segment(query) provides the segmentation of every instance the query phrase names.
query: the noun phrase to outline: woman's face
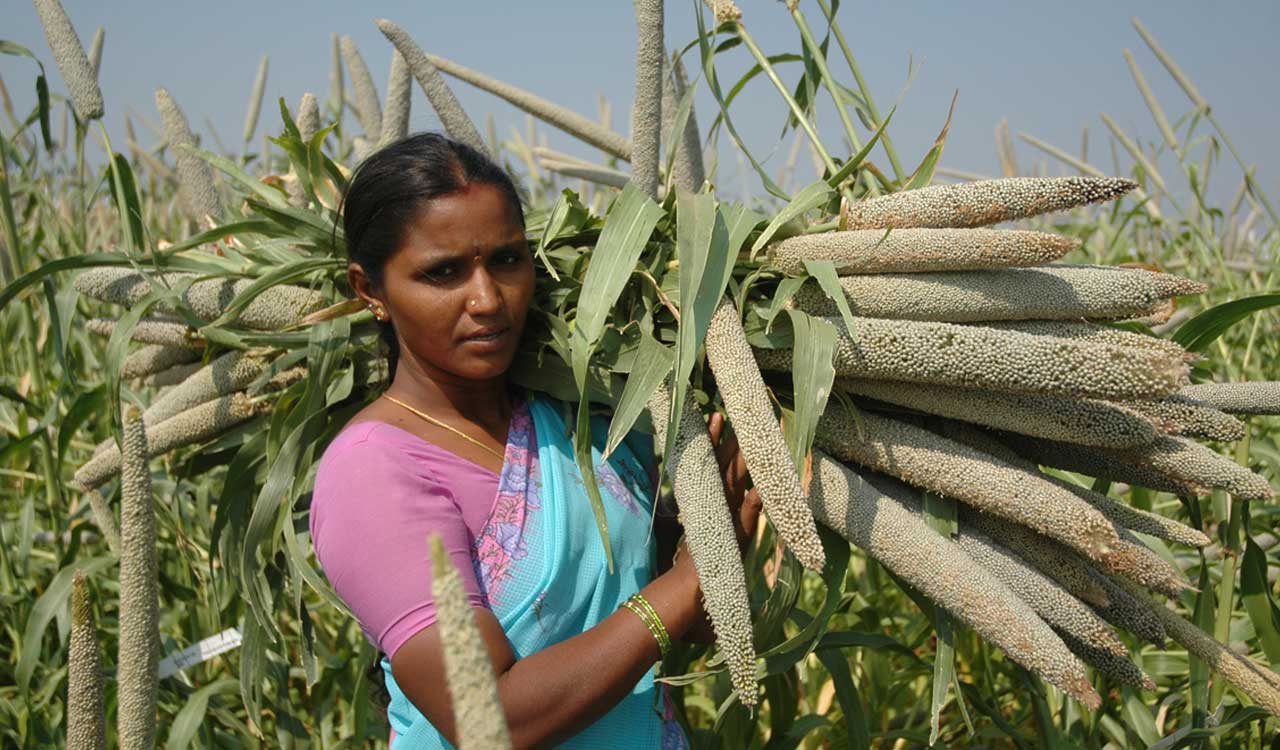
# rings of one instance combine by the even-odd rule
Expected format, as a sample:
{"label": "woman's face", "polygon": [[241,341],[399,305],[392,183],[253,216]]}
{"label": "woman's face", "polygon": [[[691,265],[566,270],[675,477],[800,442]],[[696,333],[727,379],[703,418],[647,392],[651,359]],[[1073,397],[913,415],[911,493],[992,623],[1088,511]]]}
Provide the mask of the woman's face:
{"label": "woman's face", "polygon": [[474,183],[455,193],[434,199],[421,209],[407,228],[401,244],[385,265],[381,287],[376,296],[389,314],[399,339],[401,365],[410,364],[431,378],[485,380],[500,376],[509,368],[517,349],[534,289],[534,265],[521,222],[503,192],[492,184]]}

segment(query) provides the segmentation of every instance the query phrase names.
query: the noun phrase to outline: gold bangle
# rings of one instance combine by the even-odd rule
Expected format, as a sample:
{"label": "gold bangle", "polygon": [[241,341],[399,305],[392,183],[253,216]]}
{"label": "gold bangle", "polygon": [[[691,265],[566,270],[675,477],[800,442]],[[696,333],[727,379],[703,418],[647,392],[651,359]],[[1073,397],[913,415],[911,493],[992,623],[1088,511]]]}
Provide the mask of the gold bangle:
{"label": "gold bangle", "polygon": [[650,631],[658,643],[661,657],[665,658],[671,646],[670,637],[665,627],[650,603],[638,592],[626,601],[622,605],[637,615]]}

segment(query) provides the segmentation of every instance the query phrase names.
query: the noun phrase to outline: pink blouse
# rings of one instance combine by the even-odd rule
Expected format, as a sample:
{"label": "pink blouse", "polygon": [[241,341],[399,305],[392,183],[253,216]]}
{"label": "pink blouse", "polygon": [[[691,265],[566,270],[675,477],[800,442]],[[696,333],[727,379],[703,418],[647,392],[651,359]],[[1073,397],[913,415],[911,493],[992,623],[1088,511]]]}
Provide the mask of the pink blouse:
{"label": "pink blouse", "polygon": [[490,607],[477,581],[471,544],[488,519],[497,496],[499,475],[395,426],[373,421],[349,425],[330,443],[319,464],[310,511],[310,530],[317,558],[339,597],[351,608],[369,641],[389,658],[414,634],[435,622],[436,614],[430,587],[428,533],[437,533],[462,579],[472,606]]}

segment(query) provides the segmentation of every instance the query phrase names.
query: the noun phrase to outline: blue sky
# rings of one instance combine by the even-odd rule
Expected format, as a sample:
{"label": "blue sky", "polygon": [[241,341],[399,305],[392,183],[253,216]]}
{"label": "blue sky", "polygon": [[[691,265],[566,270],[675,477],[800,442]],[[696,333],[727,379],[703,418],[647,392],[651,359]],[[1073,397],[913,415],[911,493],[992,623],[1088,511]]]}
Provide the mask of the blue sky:
{"label": "blue sky", "polygon": [[[1171,120],[1186,114],[1191,106],[1128,22],[1136,14],[1195,82],[1246,160],[1257,165],[1257,179],[1280,202],[1280,150],[1275,143],[1280,106],[1275,75],[1280,68],[1280,3],[1268,0],[1216,3],[1169,1],[1038,3],[915,1],[843,4],[838,15],[881,110],[899,105],[890,130],[904,162],[916,164],[941,129],[953,91],[959,89],[959,100],[942,164],[948,168],[998,174],[993,134],[997,122],[1006,117],[1014,134],[1024,131],[1079,156],[1083,129],[1088,128],[1088,159],[1107,172],[1114,172],[1108,134],[1098,115],[1105,111],[1141,143],[1158,143],[1161,137],[1129,74],[1122,51],[1130,48]],[[162,84],[176,96],[197,129],[207,134],[206,118],[233,149],[240,140],[249,91],[262,53],[270,55],[269,102],[283,95],[292,107],[305,90],[327,96],[330,32],[353,36],[382,89],[392,50],[372,21],[386,16],[409,30],[423,47],[593,116],[601,93],[613,103],[613,127],[626,133],[633,80],[634,16],[627,0],[567,2],[400,2],[396,1],[280,3],[244,0],[105,3],[63,0],[86,45],[98,25],[107,29],[101,77],[109,133],[122,146],[124,116],[134,110],[155,121],[153,90]],[[791,143],[777,140],[786,107],[762,77],[734,104],[733,115],[749,147],[775,171],[785,160]],[[784,6],[774,0],[740,0],[745,23],[767,54],[799,51],[799,37]],[[1,37],[29,47],[45,62],[55,91],[65,91],[30,2],[7,0]],[[502,136],[525,121],[515,109],[457,81],[458,98],[478,122],[492,112]],[[24,59],[0,56],[0,72],[21,109],[33,102],[34,65]],[[686,44],[696,36],[693,0],[668,0],[667,47]],[[1209,193],[1219,203],[1230,201],[1241,175],[1224,150]],[[750,64],[746,50],[736,49],[719,61],[721,81],[734,81]],[[718,182],[732,195],[744,184],[732,152],[725,150]],[[836,151],[841,129],[824,97],[820,128]],[[599,161],[591,149],[549,130],[550,146]],[[438,127],[420,92],[415,91],[413,129]],[[1019,140],[1016,153],[1023,168],[1049,159]],[[704,90],[696,102],[704,130],[716,112]],[[802,0],[811,24],[820,27],[821,13],[814,0]],[[1160,162],[1168,182],[1182,182],[1172,161]],[[799,69],[793,64],[780,67],[784,79],[793,84]],[[805,181],[813,174],[805,155],[797,179]],[[265,109],[264,124],[279,128],[272,106]],[[841,59],[834,66],[849,77]]]}

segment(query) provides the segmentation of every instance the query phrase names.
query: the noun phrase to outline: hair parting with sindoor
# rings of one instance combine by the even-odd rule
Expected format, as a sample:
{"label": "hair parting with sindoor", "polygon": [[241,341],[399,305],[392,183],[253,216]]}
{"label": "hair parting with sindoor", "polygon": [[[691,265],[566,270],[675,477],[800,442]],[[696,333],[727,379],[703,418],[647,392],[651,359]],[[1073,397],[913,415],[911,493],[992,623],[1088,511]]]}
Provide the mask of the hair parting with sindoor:
{"label": "hair parting with sindoor", "polygon": [[[408,136],[375,152],[357,167],[347,187],[341,212],[347,252],[350,260],[360,264],[370,281],[376,286],[381,285],[386,264],[399,247],[408,228],[419,211],[435,199],[458,192],[473,184],[488,184],[499,188],[508,199],[521,225],[525,222],[519,194],[511,178],[503,168],[475,148],[435,132],[423,132]],[[394,326],[389,322],[380,322],[380,337],[388,349],[389,381],[394,378],[399,354]]]}
{"label": "hair parting with sindoor", "polygon": [[[385,146],[364,160],[354,172],[344,195],[340,212],[348,258],[359,264],[375,287],[381,286],[386,265],[400,246],[407,230],[417,214],[433,200],[456,193],[473,184],[488,184],[499,188],[507,198],[520,224],[524,225],[524,213],[519,194],[511,178],[504,169],[478,150],[436,132],[424,132],[411,135]],[[376,654],[365,675],[376,687],[370,698],[383,714],[390,698],[380,663],[381,654]],[[394,378],[399,355],[399,347],[394,326],[390,321],[379,322],[381,339],[388,351],[388,384]]]}

